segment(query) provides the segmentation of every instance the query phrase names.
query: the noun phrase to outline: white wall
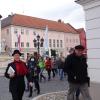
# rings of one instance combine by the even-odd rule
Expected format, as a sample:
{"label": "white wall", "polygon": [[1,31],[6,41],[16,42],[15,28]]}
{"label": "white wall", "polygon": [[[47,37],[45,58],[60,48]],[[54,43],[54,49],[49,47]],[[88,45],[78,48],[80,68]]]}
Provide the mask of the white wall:
{"label": "white wall", "polygon": [[91,0],[90,2],[85,5],[84,6],[86,17],[86,32],[87,40],[88,56],[88,61],[89,69],[89,73],[91,77],[91,80],[96,82],[100,82],[100,76],[99,78],[100,74],[100,2],[99,0],[97,1]]}

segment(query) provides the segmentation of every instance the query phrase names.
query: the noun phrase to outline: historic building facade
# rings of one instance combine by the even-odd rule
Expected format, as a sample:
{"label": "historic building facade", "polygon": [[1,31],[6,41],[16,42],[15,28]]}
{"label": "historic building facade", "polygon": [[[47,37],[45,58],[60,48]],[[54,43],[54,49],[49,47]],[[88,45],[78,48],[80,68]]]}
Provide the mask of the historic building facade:
{"label": "historic building facade", "polygon": [[[76,45],[80,44],[80,41],[79,32],[69,24],[67,22],[67,24],[61,21],[62,20],[54,21],[43,19],[37,18],[29,16],[22,15],[16,14],[12,14],[14,15],[9,15],[8,17],[3,19],[2,22],[2,32],[1,36],[3,41],[4,41],[4,47],[7,47],[3,49],[5,49],[9,51],[11,53],[13,50],[19,48],[24,55],[28,53],[32,53],[38,50],[36,49],[38,48],[34,47],[34,43],[33,40],[36,39],[36,36],[39,35],[41,39],[42,38],[44,39],[44,43],[47,40],[48,40],[48,47],[49,53],[51,49],[57,50],[56,51],[56,52],[59,56],[61,52],[65,56],[66,56],[70,48],[75,46]],[[43,54],[45,50],[45,46],[41,47],[40,48],[40,54]],[[47,38],[45,41],[45,32],[46,33],[48,37],[46,37]]]}

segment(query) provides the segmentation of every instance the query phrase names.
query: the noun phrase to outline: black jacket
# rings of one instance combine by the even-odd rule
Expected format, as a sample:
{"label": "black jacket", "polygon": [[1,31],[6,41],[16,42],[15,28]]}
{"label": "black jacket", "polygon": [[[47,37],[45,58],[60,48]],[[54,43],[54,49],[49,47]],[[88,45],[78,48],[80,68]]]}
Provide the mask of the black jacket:
{"label": "black jacket", "polygon": [[[12,63],[9,63],[6,69],[5,73],[5,77],[9,79],[10,79],[9,87],[9,91],[12,92],[16,91],[19,90],[19,89],[24,91],[25,89],[25,83],[24,76],[17,76],[16,70],[16,66],[15,66],[14,62],[10,62]],[[12,78],[9,77],[8,73],[7,73],[10,66],[15,70],[15,76]],[[28,73],[27,75],[26,75],[28,80],[30,81],[31,80]],[[16,90],[16,89],[17,89],[18,90]]]}
{"label": "black jacket", "polygon": [[72,54],[67,56],[67,58],[65,60],[64,70],[68,75],[68,81],[72,83],[76,83],[81,84],[90,82],[89,81],[89,79],[87,69],[88,66],[87,65],[86,57],[83,56],[79,57],[75,55],[77,54],[74,53]]}

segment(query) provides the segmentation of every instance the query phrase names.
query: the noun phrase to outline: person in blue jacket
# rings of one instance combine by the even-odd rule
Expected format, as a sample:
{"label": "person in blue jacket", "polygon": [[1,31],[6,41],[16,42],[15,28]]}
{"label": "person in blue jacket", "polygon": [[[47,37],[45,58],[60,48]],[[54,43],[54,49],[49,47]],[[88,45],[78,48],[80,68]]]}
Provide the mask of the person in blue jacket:
{"label": "person in blue jacket", "polygon": [[[28,67],[30,74],[30,75],[32,79],[32,83],[34,82],[35,88],[35,89],[37,92],[37,94],[40,94],[40,90],[39,79],[39,73],[38,60],[38,56],[37,52],[34,52],[34,56],[33,54],[28,61]],[[32,97],[33,89],[33,85],[31,84],[29,87],[29,93],[30,91],[29,96],[30,97]]]}

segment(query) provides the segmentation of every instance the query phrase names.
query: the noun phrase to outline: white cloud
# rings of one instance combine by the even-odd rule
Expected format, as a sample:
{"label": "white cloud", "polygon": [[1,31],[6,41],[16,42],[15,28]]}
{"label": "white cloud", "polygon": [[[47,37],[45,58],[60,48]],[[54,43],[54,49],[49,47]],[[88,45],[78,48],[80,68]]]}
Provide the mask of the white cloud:
{"label": "white cloud", "polygon": [[65,22],[73,24],[74,28],[76,25],[76,28],[81,27],[85,28],[85,17],[83,9],[82,8],[78,9],[80,8],[76,9],[74,9],[67,17],[65,20]]}
{"label": "white cloud", "polygon": [[81,6],[75,3],[74,0],[1,0],[0,3],[0,15],[1,13],[3,17],[7,17],[7,16],[12,13],[10,12],[16,13],[23,14],[31,16],[36,17],[47,19],[54,20],[62,19],[65,23],[66,22],[72,23],[72,25],[78,26],[78,22],[80,24],[82,24],[81,26],[81,28],[83,24],[83,27],[84,27],[84,19],[83,15],[84,16]]}

